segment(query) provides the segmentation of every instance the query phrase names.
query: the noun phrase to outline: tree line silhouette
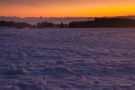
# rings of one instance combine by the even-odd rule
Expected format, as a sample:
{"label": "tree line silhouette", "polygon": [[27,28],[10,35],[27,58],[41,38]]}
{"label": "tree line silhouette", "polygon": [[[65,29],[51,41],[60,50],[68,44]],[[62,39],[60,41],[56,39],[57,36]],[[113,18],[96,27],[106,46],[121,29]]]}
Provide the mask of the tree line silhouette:
{"label": "tree line silhouette", "polygon": [[43,22],[40,22],[35,25],[31,25],[31,24],[25,22],[21,22],[7,21],[0,21],[0,27],[13,27],[21,29],[22,28],[46,28],[50,27],[51,29],[51,27],[66,28],[104,28],[108,27],[106,28],[117,27],[135,27],[135,20],[131,19],[123,18],[95,18],[95,20],[93,21],[75,21],[71,22],[68,24],[63,24],[62,22],[59,24],[54,24],[50,22],[45,22],[47,21]]}
{"label": "tree line silhouette", "polygon": [[29,24],[25,22],[20,22],[8,21],[0,21],[0,27],[13,27],[20,28],[27,27],[31,27],[31,24]]}
{"label": "tree line silhouette", "polygon": [[0,27],[10,27],[8,28],[14,27],[19,29],[26,28],[44,28],[56,26],[52,23],[48,22],[40,22],[35,25],[32,25],[28,23],[24,22],[20,22],[8,21],[0,21]]}
{"label": "tree line silhouette", "polygon": [[93,21],[84,21],[78,22],[80,21],[74,21],[69,23],[69,28],[103,28],[108,27],[106,28],[117,27],[135,27],[135,20],[131,19],[123,18],[95,18],[95,20]]}

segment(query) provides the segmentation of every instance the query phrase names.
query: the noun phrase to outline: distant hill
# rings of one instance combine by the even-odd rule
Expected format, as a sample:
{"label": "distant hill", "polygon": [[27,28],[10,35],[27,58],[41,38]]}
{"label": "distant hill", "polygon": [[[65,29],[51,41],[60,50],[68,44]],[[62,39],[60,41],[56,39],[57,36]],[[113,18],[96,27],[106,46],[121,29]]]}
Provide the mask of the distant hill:
{"label": "distant hill", "polygon": [[54,17],[50,18],[44,17],[28,17],[24,18],[16,17],[10,17],[0,16],[0,26],[3,27],[11,27],[22,28],[26,27],[35,28],[40,28],[53,27],[68,28],[66,27],[73,28],[90,28],[97,27],[95,28],[108,27],[135,27],[135,16],[125,16],[109,17],[104,17],[98,18],[94,17],[96,18],[88,17],[68,17],[62,18]]}
{"label": "distant hill", "polygon": [[51,22],[55,24],[60,24],[62,21],[64,24],[68,24],[69,22],[76,21],[90,21],[94,20],[94,18],[88,17],[85,18],[81,17],[67,17],[63,18],[65,17],[61,18],[53,17],[54,18],[41,17],[37,18],[39,17],[28,17],[24,18],[16,17],[10,17],[0,16],[0,21],[4,20],[5,21],[10,21],[21,22],[25,22],[29,23],[33,25],[34,24],[36,24],[40,22],[45,22],[43,21]]}
{"label": "distant hill", "polygon": [[117,18],[124,18],[131,19],[135,19],[135,16],[120,16]]}

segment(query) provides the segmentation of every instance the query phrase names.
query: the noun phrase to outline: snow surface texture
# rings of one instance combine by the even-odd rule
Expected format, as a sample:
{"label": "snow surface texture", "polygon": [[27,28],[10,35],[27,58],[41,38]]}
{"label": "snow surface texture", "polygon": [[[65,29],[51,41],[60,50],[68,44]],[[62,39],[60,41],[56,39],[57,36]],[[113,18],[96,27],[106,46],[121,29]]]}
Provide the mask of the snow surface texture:
{"label": "snow surface texture", "polygon": [[115,28],[111,29],[107,28],[105,29],[100,29],[43,29],[35,30],[37,29],[30,30],[24,29],[16,30],[18,29],[10,30],[12,29],[6,30],[0,30],[0,90],[135,90],[135,29],[129,29]]}

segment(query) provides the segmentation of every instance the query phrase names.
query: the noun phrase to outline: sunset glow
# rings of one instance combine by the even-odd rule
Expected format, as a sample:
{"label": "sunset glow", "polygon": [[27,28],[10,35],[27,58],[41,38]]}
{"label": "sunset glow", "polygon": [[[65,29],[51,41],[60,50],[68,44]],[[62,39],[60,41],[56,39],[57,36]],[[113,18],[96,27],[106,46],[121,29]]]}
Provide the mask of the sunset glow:
{"label": "sunset glow", "polygon": [[0,16],[10,16],[27,17],[37,17],[41,16],[46,17],[92,17],[109,16],[118,16],[131,15],[135,15],[135,0],[0,0]]}

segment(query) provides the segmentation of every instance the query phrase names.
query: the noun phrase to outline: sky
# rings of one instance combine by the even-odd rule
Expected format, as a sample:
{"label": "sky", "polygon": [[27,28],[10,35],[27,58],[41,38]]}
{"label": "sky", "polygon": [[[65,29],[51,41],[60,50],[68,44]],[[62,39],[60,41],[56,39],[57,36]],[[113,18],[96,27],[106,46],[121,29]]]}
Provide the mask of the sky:
{"label": "sky", "polygon": [[46,17],[94,17],[111,16],[120,16],[135,15],[135,0],[0,0],[0,16],[9,16],[26,17],[41,17],[39,16]]}

